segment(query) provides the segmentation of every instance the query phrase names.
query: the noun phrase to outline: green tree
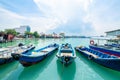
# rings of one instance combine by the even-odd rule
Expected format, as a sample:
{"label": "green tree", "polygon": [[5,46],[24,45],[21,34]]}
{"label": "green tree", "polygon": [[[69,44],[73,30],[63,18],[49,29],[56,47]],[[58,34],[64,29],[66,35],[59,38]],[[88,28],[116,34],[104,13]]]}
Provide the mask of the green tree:
{"label": "green tree", "polygon": [[6,33],[4,31],[0,31],[0,36],[2,36]]}
{"label": "green tree", "polygon": [[11,34],[15,36],[17,35],[17,32],[13,29],[5,29],[5,33],[7,34]]}
{"label": "green tree", "polygon": [[25,34],[26,35],[33,35],[33,33],[31,32],[26,31]]}
{"label": "green tree", "polygon": [[33,35],[35,38],[39,38],[40,36],[36,30],[33,34]]}
{"label": "green tree", "polygon": [[28,37],[33,35],[33,33],[31,32],[26,31],[25,34],[25,36],[29,36]]}

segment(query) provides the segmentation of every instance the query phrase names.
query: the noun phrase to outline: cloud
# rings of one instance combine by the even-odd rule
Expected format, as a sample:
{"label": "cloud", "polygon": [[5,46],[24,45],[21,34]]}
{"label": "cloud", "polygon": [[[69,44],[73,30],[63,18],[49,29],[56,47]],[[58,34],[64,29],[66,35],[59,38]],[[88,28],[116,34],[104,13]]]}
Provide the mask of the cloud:
{"label": "cloud", "polygon": [[18,27],[21,25],[30,25],[32,29],[32,31],[46,32],[67,32],[65,33],[69,34],[90,35],[103,35],[104,33],[105,32],[110,30],[110,31],[114,29],[118,29],[120,24],[120,7],[119,5],[120,1],[118,0],[111,1],[105,0],[104,1],[98,0],[50,0],[52,1],[46,0],[36,0],[24,1],[27,2],[29,3],[25,5],[21,5],[23,4],[24,0],[10,2],[9,0],[7,1],[2,1],[0,4],[0,28],[4,29],[7,28],[11,28]]}
{"label": "cloud", "polygon": [[87,9],[89,5],[91,1],[92,3],[92,0],[50,0],[52,1],[46,0],[34,0],[34,1],[39,8],[42,13],[43,11],[44,16],[58,18],[62,23],[66,23],[70,18],[75,16],[75,15],[79,9],[87,10]]}
{"label": "cloud", "polygon": [[16,27],[16,26],[21,24],[21,22],[20,21],[24,19],[25,19],[25,17],[18,15],[15,13],[9,11],[2,8],[0,8],[0,26],[2,30],[7,28],[11,28]]}
{"label": "cloud", "polygon": [[5,9],[1,8],[0,9],[0,19],[1,17],[0,22],[0,26],[1,30],[7,29],[8,28],[12,28],[19,27],[21,25],[30,25],[32,29],[32,31],[46,32],[47,31],[53,29],[57,26],[58,23],[56,19],[52,18],[37,17],[28,17],[22,16],[20,15]]}
{"label": "cloud", "polygon": [[[45,0],[34,0],[35,4],[36,3],[40,10],[44,15],[45,16],[48,18],[57,18],[55,19],[59,22],[56,28],[52,30],[49,31],[52,32],[65,32],[69,34],[79,34],[83,35],[84,33],[82,32],[86,31],[88,31],[83,28],[86,27],[85,25],[87,25],[88,28],[89,26],[91,30],[92,25],[91,27],[91,25],[88,26],[89,23],[87,22],[83,22],[84,17],[86,14],[86,12],[89,6],[92,2],[92,0],[51,0],[53,1]],[[77,33],[73,33],[73,31],[75,32]]]}
{"label": "cloud", "polygon": [[109,1],[105,0],[104,2],[97,0],[95,2],[94,0],[90,7],[88,11],[87,10],[87,14],[85,18],[84,19],[85,22],[87,22],[91,23],[95,30],[96,35],[102,35],[107,31],[116,30],[114,29],[119,29],[120,27],[119,28],[120,24],[120,18],[119,20],[120,14],[120,9],[119,5],[120,1],[118,0],[113,1]]}
{"label": "cloud", "polygon": [[[70,0],[72,1],[66,0],[51,0],[53,1],[45,0],[34,0],[34,2],[37,6],[38,7],[40,12],[41,12],[39,16],[37,17],[33,16],[24,16],[20,11],[22,10],[16,5],[12,5],[14,4],[10,2],[6,2],[2,1],[7,4],[8,4],[7,7],[9,6],[12,8],[19,9],[15,11],[14,10],[9,8],[9,10],[5,9],[6,7],[4,8],[0,8],[0,12],[1,21],[2,21],[0,26],[4,27],[4,29],[6,28],[10,28],[19,27],[21,25],[30,25],[32,29],[32,31],[46,32],[50,31],[54,31],[54,30],[58,31],[63,29],[63,31],[65,31],[69,33],[70,33],[74,32],[71,30],[77,30],[76,32],[80,32],[76,29],[80,29],[81,32],[83,30],[81,30],[85,25],[84,26],[82,22],[83,22],[82,20],[84,15],[83,15],[87,9],[89,5],[91,0]],[[18,4],[18,3],[16,1],[15,3]],[[19,4],[19,5],[23,5],[21,4]],[[25,15],[26,13],[26,12],[24,13]],[[42,17],[41,15],[42,12]],[[22,11],[24,12],[24,10]],[[69,30],[68,28],[69,26]],[[21,13],[18,13],[19,12]]]}

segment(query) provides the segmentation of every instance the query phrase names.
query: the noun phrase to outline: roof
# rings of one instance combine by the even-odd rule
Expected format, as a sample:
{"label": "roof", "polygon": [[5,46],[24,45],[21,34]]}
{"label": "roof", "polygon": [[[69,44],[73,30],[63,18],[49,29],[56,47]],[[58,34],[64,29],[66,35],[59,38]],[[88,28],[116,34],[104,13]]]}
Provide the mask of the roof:
{"label": "roof", "polygon": [[116,29],[118,30],[114,30],[105,32],[106,33],[115,32],[116,31],[120,31],[120,29]]}

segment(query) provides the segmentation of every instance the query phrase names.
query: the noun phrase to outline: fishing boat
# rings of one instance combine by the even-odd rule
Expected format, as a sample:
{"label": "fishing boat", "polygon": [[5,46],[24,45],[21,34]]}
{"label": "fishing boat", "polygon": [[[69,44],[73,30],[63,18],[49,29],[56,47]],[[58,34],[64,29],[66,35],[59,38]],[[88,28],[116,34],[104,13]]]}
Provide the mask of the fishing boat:
{"label": "fishing boat", "polygon": [[120,48],[120,44],[115,44],[111,43],[113,44],[104,44],[104,46],[108,46],[113,47]]}
{"label": "fishing boat", "polygon": [[9,63],[15,60],[13,56],[12,58],[12,54],[14,51],[14,54],[18,54],[23,53],[32,49],[33,48],[22,48],[26,46],[11,46],[4,48],[0,48],[0,65],[3,64]]}
{"label": "fishing boat", "polygon": [[56,44],[51,44],[45,47],[41,48],[37,50],[35,50],[31,52],[24,53],[20,54],[19,61],[24,67],[27,67],[37,63],[41,61],[47,57],[48,56],[54,53],[54,51],[56,51],[59,47],[59,45],[55,43]]}
{"label": "fishing boat", "polygon": [[18,46],[19,47],[12,48],[12,52],[11,55],[15,60],[19,60],[20,54],[25,54],[30,52],[34,50],[35,48],[35,46],[34,45],[30,45],[26,46],[26,45],[20,43]]}
{"label": "fishing boat", "polygon": [[120,71],[120,57],[119,57],[112,55],[106,54],[102,52],[97,51],[86,47],[76,47],[75,49],[82,54],[88,58],[88,59],[93,61],[105,67],[110,68],[117,71]]}
{"label": "fishing boat", "polygon": [[7,48],[0,48],[0,65],[3,64],[5,64],[13,61],[14,60],[11,55],[11,51]]}
{"label": "fishing boat", "polygon": [[89,45],[90,48],[96,50],[97,50],[104,53],[111,55],[114,55],[120,57],[120,48],[116,47],[109,46],[103,45]]}
{"label": "fishing boat", "polygon": [[59,60],[64,64],[66,65],[72,62],[76,57],[76,55],[73,48],[72,48],[71,44],[65,43],[67,44],[62,44],[57,55],[56,56],[58,57],[58,61]]}

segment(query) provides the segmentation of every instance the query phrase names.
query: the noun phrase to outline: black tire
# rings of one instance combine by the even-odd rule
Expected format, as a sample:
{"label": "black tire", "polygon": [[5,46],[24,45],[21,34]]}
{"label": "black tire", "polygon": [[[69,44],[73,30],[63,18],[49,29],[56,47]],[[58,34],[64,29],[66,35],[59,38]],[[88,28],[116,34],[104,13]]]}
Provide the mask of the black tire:
{"label": "black tire", "polygon": [[23,43],[19,43],[18,46],[20,47],[25,45]]}
{"label": "black tire", "polygon": [[15,60],[19,60],[20,54],[13,54],[15,53],[11,54],[12,56]]}
{"label": "black tire", "polygon": [[89,60],[92,60],[93,58],[92,54],[91,56],[90,54],[88,57]]}

